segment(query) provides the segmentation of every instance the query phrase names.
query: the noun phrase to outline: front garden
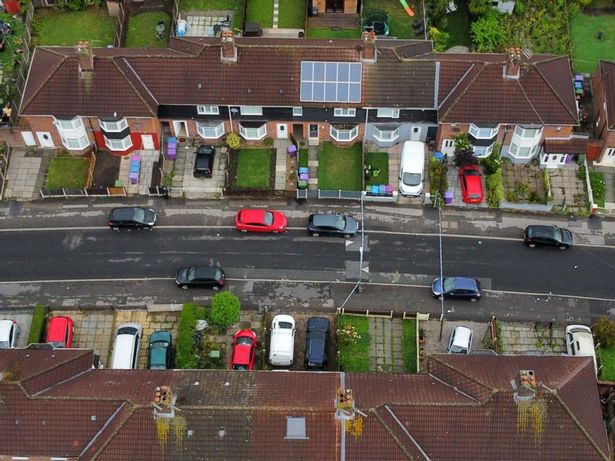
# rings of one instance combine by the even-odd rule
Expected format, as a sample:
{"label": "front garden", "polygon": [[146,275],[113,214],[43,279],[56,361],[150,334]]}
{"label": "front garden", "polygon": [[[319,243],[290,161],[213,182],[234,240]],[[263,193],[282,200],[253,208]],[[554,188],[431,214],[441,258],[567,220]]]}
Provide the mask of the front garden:
{"label": "front garden", "polygon": [[90,162],[89,158],[73,156],[65,152],[60,152],[52,159],[48,171],[47,179],[45,185],[46,190],[69,189],[81,189],[85,187],[87,181],[89,164]]}
{"label": "front garden", "polygon": [[335,190],[358,191],[362,190],[362,147],[361,143],[355,143],[352,147],[346,148],[340,148],[329,142],[324,142],[319,152],[318,163],[318,188],[322,190]]}
{"label": "front garden", "polygon": [[269,190],[273,189],[275,169],[273,163],[275,159],[274,149],[270,148],[261,149],[253,148],[243,148],[230,151],[229,176],[229,184],[227,185],[229,190],[258,191]]}

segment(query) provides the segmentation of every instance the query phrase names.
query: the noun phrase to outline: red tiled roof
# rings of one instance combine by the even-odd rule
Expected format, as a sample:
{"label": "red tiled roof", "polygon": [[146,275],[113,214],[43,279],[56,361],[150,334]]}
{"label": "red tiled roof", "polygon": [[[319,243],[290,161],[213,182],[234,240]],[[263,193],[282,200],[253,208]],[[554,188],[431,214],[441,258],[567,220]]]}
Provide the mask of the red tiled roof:
{"label": "red tiled roof", "polygon": [[[220,39],[176,39],[171,42],[174,49],[155,50],[145,49],[94,49],[94,72],[91,81],[79,77],[75,48],[36,48],[20,111],[24,115],[52,115],[61,116],[92,115],[155,116],[158,105],[195,105],[199,104],[281,106],[322,106],[322,103],[301,102],[299,97],[300,83],[300,65],[303,60],[357,62],[361,59],[361,40],[332,41],[237,38],[237,63],[225,63],[220,60]],[[430,41],[378,41],[378,59],[376,63],[363,63],[362,106],[387,107],[433,108],[435,104],[434,87],[435,62],[416,58],[430,53]],[[344,105],[331,102],[330,107]]]}
{"label": "red tiled roof", "polygon": [[608,129],[615,130],[615,61],[609,61],[601,60],[599,66],[599,70],[601,74],[604,96],[606,105],[607,123]]}
{"label": "red tiled roof", "polygon": [[573,136],[567,139],[561,139],[545,138],[544,145],[544,149],[546,153],[576,154],[585,154],[587,150],[589,142],[589,136]]}
{"label": "red tiled roof", "polygon": [[575,125],[579,124],[574,95],[569,58],[547,55],[536,55],[529,59],[522,61],[519,79],[505,79],[502,74],[507,55],[459,54],[438,53],[436,58],[440,61],[439,72],[439,121],[446,123],[482,123]]}

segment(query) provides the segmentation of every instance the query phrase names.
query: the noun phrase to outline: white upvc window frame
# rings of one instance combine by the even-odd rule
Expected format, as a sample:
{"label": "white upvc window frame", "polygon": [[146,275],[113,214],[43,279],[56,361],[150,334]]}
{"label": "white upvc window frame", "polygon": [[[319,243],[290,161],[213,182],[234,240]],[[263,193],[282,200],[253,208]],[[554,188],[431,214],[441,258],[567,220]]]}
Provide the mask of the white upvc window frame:
{"label": "white upvc window frame", "polygon": [[[518,124],[514,130],[509,149],[509,155],[519,159],[531,159],[538,151],[539,145],[543,132],[543,128],[524,128]],[[530,130],[537,130],[531,134]]]}
{"label": "white upvc window frame", "polygon": [[54,122],[62,143],[67,150],[83,150],[91,144],[81,117],[76,117],[70,120],[60,119],[55,119]]}
{"label": "white upvc window frame", "polygon": [[474,156],[478,158],[485,158],[489,156],[493,151],[495,145],[495,141],[494,143],[488,146],[473,146],[473,148]]}
{"label": "white upvc window frame", "polygon": [[302,116],[303,114],[303,108],[300,106],[296,106],[292,108],[292,115],[296,117]]}
{"label": "white upvc window frame", "polygon": [[[514,131],[513,135],[526,140],[535,140],[537,137],[539,140],[542,135],[543,127],[537,128],[525,128],[520,125],[516,125]],[[531,134],[529,132],[535,130],[535,133]]]}
{"label": "white upvc window frame", "polygon": [[525,145],[518,145],[512,141],[509,147],[509,154],[514,157],[520,159],[529,159],[533,157],[536,153],[538,149],[538,145],[533,146]]}
{"label": "white upvc window frame", "polygon": [[378,108],[377,111],[377,117],[382,118],[395,118],[395,119],[399,118],[400,112],[400,110],[395,108]]}
{"label": "white upvc window frame", "polygon": [[[399,137],[399,127],[393,130],[382,130],[376,126],[374,126],[374,132],[373,137],[377,140],[383,142],[392,142],[396,141]],[[389,133],[390,135],[382,135],[385,133]]]}
{"label": "white upvc window frame", "polygon": [[[224,122],[220,122],[218,125],[213,125],[205,123],[197,122],[197,131],[200,136],[205,139],[218,139],[224,135],[225,131]],[[208,130],[214,130],[212,132]]]}
{"label": "white upvc window frame", "polygon": [[[348,130],[347,128],[342,130],[338,129],[331,125],[330,128],[330,134],[331,138],[339,142],[348,142],[352,141],[357,138],[358,134],[358,130],[359,126],[357,125],[353,128]],[[347,135],[349,139],[343,139]]]}
{"label": "white upvc window frame", "polygon": [[107,132],[120,132],[128,128],[128,122],[126,118],[121,119],[113,122],[109,121],[106,121],[99,119],[101,129]]}
{"label": "white upvc window frame", "polygon": [[249,140],[260,140],[264,139],[267,135],[267,126],[265,122],[259,128],[245,127],[239,122],[240,134],[244,139]]}
{"label": "white upvc window frame", "polygon": [[197,105],[197,114],[202,115],[219,115],[219,106],[215,105]]}
{"label": "white upvc window frame", "polygon": [[334,108],[334,116],[337,117],[352,117],[356,116],[356,108]]}
{"label": "white upvc window frame", "polygon": [[240,114],[243,115],[252,115],[261,116],[262,114],[262,107],[260,106],[240,106]]}
{"label": "white upvc window frame", "polygon": [[490,139],[494,138],[497,134],[499,130],[499,125],[495,127],[491,128],[482,128],[472,123],[470,126],[468,131],[470,135],[477,139]]}
{"label": "white upvc window frame", "polygon": [[[124,138],[120,139],[110,139],[105,137],[105,144],[108,149],[114,151],[124,151],[128,149],[133,146],[132,140],[130,134]],[[116,142],[120,144],[119,146],[116,146]]]}

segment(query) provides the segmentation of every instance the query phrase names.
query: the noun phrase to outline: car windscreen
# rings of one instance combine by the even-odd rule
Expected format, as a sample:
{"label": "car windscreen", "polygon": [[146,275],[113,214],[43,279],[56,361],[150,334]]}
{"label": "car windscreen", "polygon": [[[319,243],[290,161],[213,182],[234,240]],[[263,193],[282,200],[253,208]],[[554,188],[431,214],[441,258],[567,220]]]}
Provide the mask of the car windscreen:
{"label": "car windscreen", "polygon": [[7,341],[0,341],[0,348],[9,348],[9,342]]}
{"label": "car windscreen", "polygon": [[278,323],[278,327],[282,329],[292,329],[293,325],[292,323],[288,322],[283,322],[283,321]]}
{"label": "car windscreen", "polygon": [[264,219],[263,217],[264,224],[268,226],[272,225],[274,220],[274,216],[272,212],[267,211],[267,212],[264,213]]}
{"label": "car windscreen", "polygon": [[122,327],[124,328],[120,328],[117,333],[119,337],[119,335],[127,334],[131,335],[135,335],[137,334],[137,330],[135,328],[131,327]]}
{"label": "car windscreen", "polygon": [[237,338],[236,343],[237,345],[241,345],[243,344],[247,345],[251,345],[253,342],[252,338],[246,336],[242,336],[242,337]]}
{"label": "car windscreen", "polygon": [[403,183],[408,186],[418,186],[421,182],[422,178],[420,173],[416,173],[404,172],[402,179]]}
{"label": "car windscreen", "polygon": [[455,278],[444,278],[443,289],[446,293],[451,291],[455,289]]}

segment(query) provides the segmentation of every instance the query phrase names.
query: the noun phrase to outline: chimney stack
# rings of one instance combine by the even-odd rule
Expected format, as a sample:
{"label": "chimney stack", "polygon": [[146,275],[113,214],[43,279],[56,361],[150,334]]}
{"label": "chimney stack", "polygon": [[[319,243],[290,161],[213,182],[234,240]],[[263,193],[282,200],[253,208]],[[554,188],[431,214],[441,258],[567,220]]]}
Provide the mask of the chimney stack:
{"label": "chimney stack", "polygon": [[372,32],[365,31],[362,35],[362,53],[361,60],[364,62],[376,62],[376,46],[375,44],[376,40],[376,36],[375,32],[371,31]]}
{"label": "chimney stack", "polygon": [[77,53],[80,73],[89,72],[93,72],[94,68],[94,62],[92,49],[90,41],[80,41],[77,46]]}
{"label": "chimney stack", "polygon": [[506,62],[504,65],[503,74],[505,79],[518,79],[520,75],[521,48],[509,48]]}
{"label": "chimney stack", "polygon": [[237,49],[235,45],[234,39],[233,32],[229,30],[224,30],[226,31],[222,31],[221,38],[222,42],[221,51],[221,58],[222,62],[237,62]]}

